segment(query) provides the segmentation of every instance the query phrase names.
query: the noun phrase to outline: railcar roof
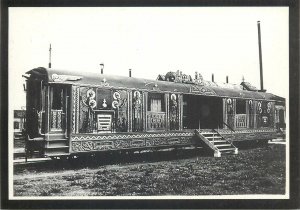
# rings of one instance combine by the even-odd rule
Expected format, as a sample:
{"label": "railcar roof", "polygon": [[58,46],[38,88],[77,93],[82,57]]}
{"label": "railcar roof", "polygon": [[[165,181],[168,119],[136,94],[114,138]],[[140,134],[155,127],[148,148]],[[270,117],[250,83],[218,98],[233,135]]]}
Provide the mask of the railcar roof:
{"label": "railcar roof", "polygon": [[74,72],[62,70],[41,67],[30,70],[26,74],[31,74],[31,77],[38,78],[42,78],[45,82],[49,83],[64,83],[69,84],[80,85],[101,86],[105,85],[116,88],[136,89],[152,91],[175,92],[190,94],[203,95],[222,97],[248,98],[266,100],[284,101],[285,99],[270,93],[243,90],[237,86],[223,85],[221,86],[215,83],[209,82],[205,82],[204,85],[200,85],[183,83],[178,83],[166,81],[151,80],[142,78],[128,77],[113,75],[102,74],[98,73],[78,72]]}

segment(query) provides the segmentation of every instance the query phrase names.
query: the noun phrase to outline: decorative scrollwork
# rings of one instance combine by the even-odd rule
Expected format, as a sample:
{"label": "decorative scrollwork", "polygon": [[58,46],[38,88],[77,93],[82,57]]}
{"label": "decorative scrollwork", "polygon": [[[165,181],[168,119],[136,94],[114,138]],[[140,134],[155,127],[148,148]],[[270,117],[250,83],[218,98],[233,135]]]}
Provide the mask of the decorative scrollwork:
{"label": "decorative scrollwork", "polygon": [[97,102],[93,99],[92,98],[89,102],[89,106],[93,109],[97,106]]}
{"label": "decorative scrollwork", "polygon": [[113,95],[114,100],[119,100],[121,97],[119,92],[114,92]]}
{"label": "decorative scrollwork", "polygon": [[94,99],[96,94],[95,95],[95,91],[93,89],[89,89],[87,92],[87,97],[91,99]]}
{"label": "decorative scrollwork", "polygon": [[227,104],[230,105],[232,104],[232,101],[229,97],[227,100]]}
{"label": "decorative scrollwork", "polygon": [[117,101],[113,101],[112,104],[112,108],[115,109],[119,107],[119,102]]}

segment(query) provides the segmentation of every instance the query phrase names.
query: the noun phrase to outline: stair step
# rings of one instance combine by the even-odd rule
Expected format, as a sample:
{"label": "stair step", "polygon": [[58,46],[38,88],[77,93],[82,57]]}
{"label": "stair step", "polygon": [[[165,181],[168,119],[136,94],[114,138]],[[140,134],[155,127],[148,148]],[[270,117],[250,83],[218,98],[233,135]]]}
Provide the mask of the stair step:
{"label": "stair step", "polygon": [[235,148],[231,147],[233,148],[228,148],[220,149],[218,150],[222,152],[223,151],[232,151],[236,149],[237,148]]}
{"label": "stair step", "polygon": [[212,143],[227,143],[227,141],[225,140],[208,140]]}
{"label": "stair step", "polygon": [[65,135],[65,133],[48,133],[50,134],[45,134],[45,138],[50,140],[51,139],[62,139],[66,138]]}
{"label": "stair step", "polygon": [[220,136],[208,136],[204,138],[211,139],[222,139],[222,137]]}
{"label": "stair step", "polygon": [[214,146],[219,147],[226,147],[230,146],[231,147],[233,145],[229,144],[219,144]]}
{"label": "stair step", "polygon": [[68,142],[64,141],[48,141],[46,145],[47,147],[51,147],[54,146],[52,147],[59,146],[67,146],[68,144]]}
{"label": "stair step", "polygon": [[48,149],[62,149],[69,148],[69,146],[64,145],[66,146],[58,146],[52,145],[54,146],[49,146],[45,148]]}
{"label": "stair step", "polygon": [[71,154],[67,152],[46,152],[45,155],[50,157],[53,156],[67,156]]}
{"label": "stair step", "polygon": [[203,136],[210,135],[218,135],[218,133],[199,133],[202,134]]}
{"label": "stair step", "polygon": [[223,150],[222,155],[224,155],[234,154],[234,151],[232,150],[228,151],[224,151]]}
{"label": "stair step", "polygon": [[69,147],[67,146],[62,146],[64,147],[59,147],[45,148],[45,155],[49,155],[56,154],[54,155],[59,154],[64,154],[69,153]]}

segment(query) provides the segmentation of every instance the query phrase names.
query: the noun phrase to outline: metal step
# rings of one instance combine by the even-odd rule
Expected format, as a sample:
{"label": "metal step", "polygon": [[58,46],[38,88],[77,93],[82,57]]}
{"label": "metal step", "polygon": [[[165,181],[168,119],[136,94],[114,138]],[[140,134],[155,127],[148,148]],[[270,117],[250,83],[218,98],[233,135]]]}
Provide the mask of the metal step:
{"label": "metal step", "polygon": [[232,147],[232,145],[230,144],[218,144],[214,146],[219,147],[228,147],[228,146]]}
{"label": "metal step", "polygon": [[222,137],[220,136],[208,136],[206,137],[205,135],[205,138],[210,139],[222,139]]}
{"label": "metal step", "polygon": [[222,155],[226,155],[227,153],[227,155],[234,154],[235,151],[233,150],[228,150],[230,151],[225,151],[221,152]]}
{"label": "metal step", "polygon": [[233,147],[230,148],[218,149],[220,152],[225,151],[234,151],[236,149]]}
{"label": "metal step", "polygon": [[202,135],[206,137],[219,136],[217,133],[201,133]]}
{"label": "metal step", "polygon": [[227,141],[225,140],[208,140],[212,143],[227,143]]}

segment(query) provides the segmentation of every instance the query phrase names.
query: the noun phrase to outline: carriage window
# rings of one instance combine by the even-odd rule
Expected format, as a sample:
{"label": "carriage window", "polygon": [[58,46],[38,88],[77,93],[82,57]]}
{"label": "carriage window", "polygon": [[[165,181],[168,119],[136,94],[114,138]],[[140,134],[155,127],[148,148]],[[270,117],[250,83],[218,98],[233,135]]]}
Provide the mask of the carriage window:
{"label": "carriage window", "polygon": [[236,100],[236,114],[246,114],[246,101],[244,100]]}
{"label": "carriage window", "polygon": [[52,104],[52,109],[55,110],[62,110],[63,104],[63,89],[59,87],[53,87],[53,91]]}
{"label": "carriage window", "polygon": [[149,93],[148,98],[148,111],[157,112],[163,112],[165,111],[164,96],[163,94],[157,94]]}

